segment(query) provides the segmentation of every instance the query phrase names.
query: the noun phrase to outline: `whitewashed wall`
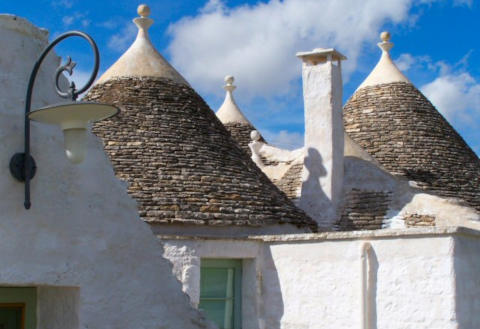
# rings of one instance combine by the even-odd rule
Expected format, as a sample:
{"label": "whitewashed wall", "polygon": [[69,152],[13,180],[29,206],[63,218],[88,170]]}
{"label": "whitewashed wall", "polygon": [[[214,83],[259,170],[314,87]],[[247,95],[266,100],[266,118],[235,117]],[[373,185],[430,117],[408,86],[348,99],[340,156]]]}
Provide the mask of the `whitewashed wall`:
{"label": "whitewashed wall", "polygon": [[[23,206],[24,185],[12,178],[8,170],[10,158],[15,152],[21,152],[23,145],[23,102],[28,76],[34,62],[47,41],[47,32],[38,29],[25,20],[14,16],[0,15],[0,81],[3,85],[0,89],[0,140],[0,166],[3,170],[0,176],[0,286],[40,286],[38,293],[38,328],[89,329],[207,328],[199,312],[191,307],[187,296],[181,292],[181,285],[171,273],[171,264],[162,257],[162,246],[138,216],[135,202],[127,195],[125,186],[115,178],[112,168],[105,155],[100,141],[91,134],[88,139],[87,161],[77,166],[70,164],[64,155],[62,134],[58,128],[37,124],[32,125],[32,153],[39,169],[32,183],[32,208],[26,211]],[[46,63],[37,82],[34,103],[42,105],[59,101],[53,93],[51,80],[59,60],[53,55]],[[64,319],[56,312],[59,301],[64,301],[65,313],[72,315]]]}
{"label": "whitewashed wall", "polygon": [[462,236],[464,237],[455,237],[454,256],[455,254],[454,265],[456,280],[455,284],[457,299],[455,320],[459,323],[459,328],[480,328],[480,264],[479,239],[476,237]]}
{"label": "whitewashed wall", "polygon": [[201,238],[189,239],[185,237],[161,236],[165,249],[165,257],[172,261],[177,278],[184,283],[184,291],[190,295],[194,305],[198,303],[201,258],[244,258],[243,291],[243,329],[266,328],[271,329],[362,328],[362,261],[361,257],[363,245],[368,242],[372,248],[369,260],[369,275],[363,279],[369,281],[366,301],[370,324],[367,328],[479,328],[480,260],[480,235],[475,231],[453,228],[423,228],[419,229],[354,232],[262,237],[229,240]]}

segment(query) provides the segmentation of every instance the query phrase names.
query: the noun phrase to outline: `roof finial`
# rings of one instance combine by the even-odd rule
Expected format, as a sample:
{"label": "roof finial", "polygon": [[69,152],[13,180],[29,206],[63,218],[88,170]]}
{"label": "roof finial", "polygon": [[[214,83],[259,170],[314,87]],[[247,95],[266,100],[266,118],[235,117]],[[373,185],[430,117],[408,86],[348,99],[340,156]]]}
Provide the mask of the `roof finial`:
{"label": "roof finial", "polygon": [[250,134],[250,137],[252,141],[259,141],[261,137],[260,133],[256,130],[252,130]]}
{"label": "roof finial", "polygon": [[382,33],[381,31],[380,37],[382,41],[383,42],[378,43],[378,46],[381,48],[383,52],[389,53],[394,44],[390,42],[391,35],[390,34],[388,31],[383,31]]}
{"label": "roof finial", "polygon": [[264,168],[264,164],[260,155],[260,150],[264,144],[264,143],[260,141],[261,137],[260,133],[256,130],[252,130],[250,134],[251,140],[252,140],[248,145],[252,154],[251,158],[256,165],[260,168]]}
{"label": "roof finial", "polygon": [[233,85],[234,79],[234,77],[230,75],[226,75],[228,76],[225,76],[224,80],[226,84],[224,87],[225,90],[231,92],[236,89],[236,86]]}
{"label": "roof finial", "polygon": [[380,34],[381,42],[377,44],[382,51],[382,53],[379,61],[375,67],[366,79],[362,83],[357,90],[365,87],[370,86],[395,82],[402,82],[411,83],[408,79],[398,68],[393,61],[389,53],[394,44],[390,40],[391,36],[389,32],[385,31]]}
{"label": "roof finial", "polygon": [[137,9],[137,13],[142,17],[148,17],[150,14],[150,8],[145,4],[140,4]]}
{"label": "roof finial", "polygon": [[248,120],[242,113],[235,102],[232,92],[237,88],[233,85],[234,77],[230,75],[224,77],[225,84],[223,88],[226,92],[225,100],[219,109],[216,114],[222,123],[241,123],[250,124]]}
{"label": "roof finial", "polygon": [[383,31],[382,33],[381,31],[380,37],[383,42],[387,42],[390,41],[391,35],[388,31]]}
{"label": "roof finial", "polygon": [[139,29],[139,33],[144,35],[147,39],[148,37],[147,29],[153,24],[153,20],[148,17],[150,14],[150,8],[145,4],[140,4],[137,9],[137,13],[142,17],[138,17],[133,20]]}
{"label": "roof finial", "polygon": [[144,4],[140,4],[137,8],[137,12],[140,17],[133,18],[133,21],[138,28],[138,33],[134,42],[122,56],[101,76],[97,83],[101,83],[106,81],[115,77],[160,77],[169,79],[182,84],[188,85],[188,83],[168,62],[155,48],[150,39],[147,31],[154,21],[149,16],[151,11],[148,5]]}

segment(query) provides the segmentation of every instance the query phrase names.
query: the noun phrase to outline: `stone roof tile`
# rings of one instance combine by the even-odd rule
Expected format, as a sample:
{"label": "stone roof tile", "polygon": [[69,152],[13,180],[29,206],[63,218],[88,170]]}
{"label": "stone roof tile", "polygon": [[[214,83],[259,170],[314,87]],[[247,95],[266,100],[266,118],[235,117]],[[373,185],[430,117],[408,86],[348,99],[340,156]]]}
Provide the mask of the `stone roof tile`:
{"label": "stone roof tile", "polygon": [[315,222],[293,204],[261,171],[237,145],[225,128],[201,97],[189,86],[169,79],[148,77],[144,78],[127,77],[111,79],[105,83],[97,84],[87,95],[88,100],[114,104],[122,109],[118,116],[95,124],[93,132],[102,138],[117,175],[129,183],[128,191],[138,201],[140,216],[148,222],[166,224],[171,223],[209,225],[263,226],[288,223],[300,227],[316,228]]}
{"label": "stone roof tile", "polygon": [[349,99],[344,108],[344,117],[345,129],[351,138],[362,147],[392,174],[404,177],[415,182],[419,188],[434,194],[444,197],[462,198],[470,207],[480,210],[480,160],[470,147],[421,92],[410,83],[404,82],[394,82],[361,88]]}

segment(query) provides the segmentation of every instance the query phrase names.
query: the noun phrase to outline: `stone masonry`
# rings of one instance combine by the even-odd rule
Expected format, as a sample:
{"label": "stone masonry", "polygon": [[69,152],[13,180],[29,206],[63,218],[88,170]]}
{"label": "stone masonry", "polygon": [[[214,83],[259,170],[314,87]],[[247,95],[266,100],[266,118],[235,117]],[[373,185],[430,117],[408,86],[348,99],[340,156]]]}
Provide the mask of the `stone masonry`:
{"label": "stone masonry", "polygon": [[373,230],[382,228],[385,220],[391,199],[391,192],[373,191],[368,191],[357,189],[353,189],[345,193],[343,209],[340,220],[336,224],[336,229],[344,231],[357,230]]}
{"label": "stone masonry", "polygon": [[[250,135],[251,131],[256,130],[256,128],[249,124],[242,123],[238,122],[228,122],[224,124],[225,128],[229,131],[232,137],[237,143],[243,151],[251,157],[251,151],[248,145],[251,141]],[[265,142],[262,136],[259,141]]]}
{"label": "stone masonry", "polygon": [[301,189],[302,185],[302,181],[301,179],[303,167],[303,162],[297,163],[292,165],[287,171],[282,178],[275,182],[275,183],[291,200],[296,201],[300,196]]}
{"label": "stone masonry", "polygon": [[411,214],[410,215],[404,217],[405,223],[405,225],[408,227],[431,226],[435,226],[435,217],[427,215]]}
{"label": "stone masonry", "polygon": [[345,129],[352,139],[365,149],[391,173],[415,181],[420,188],[443,197],[452,197],[462,199],[470,206],[480,210],[480,161],[477,156],[461,137],[424,96],[412,84],[403,82],[392,83],[366,87],[358,90],[347,103],[344,108],[344,117]]}
{"label": "stone masonry", "polygon": [[316,223],[293,204],[261,171],[237,145],[209,107],[191,87],[161,78],[116,78],[95,86],[87,95],[86,100],[115,104],[122,110],[118,116],[96,124],[92,131],[104,140],[105,149],[110,157],[117,176],[129,183],[128,191],[138,202],[140,216],[147,222],[162,224],[174,223],[182,224],[256,226],[283,224],[287,223],[316,230]]}

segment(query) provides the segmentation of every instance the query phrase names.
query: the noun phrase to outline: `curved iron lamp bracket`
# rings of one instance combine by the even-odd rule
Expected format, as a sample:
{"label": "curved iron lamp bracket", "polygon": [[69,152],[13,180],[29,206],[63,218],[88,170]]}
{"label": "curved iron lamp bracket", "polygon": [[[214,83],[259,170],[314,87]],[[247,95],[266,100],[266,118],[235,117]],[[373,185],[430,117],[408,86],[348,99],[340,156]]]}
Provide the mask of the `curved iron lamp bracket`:
{"label": "curved iron lamp bracket", "polygon": [[71,75],[76,64],[68,56],[66,64],[62,65],[56,70],[55,77],[55,85],[57,94],[64,98],[71,98],[74,102],[79,95],[85,92],[93,83],[98,73],[99,65],[99,53],[97,45],[94,41],[88,34],[78,31],[70,31],[60,35],[45,48],[35,64],[31,73],[27,89],[25,105],[25,129],[24,152],[15,154],[10,161],[10,171],[13,177],[22,182],[25,182],[25,198],[24,205],[27,210],[31,207],[30,196],[30,180],[34,177],[36,170],[36,165],[34,160],[30,153],[30,120],[28,116],[31,110],[31,106],[32,94],[35,80],[41,65],[48,54],[58,43],[70,37],[80,37],[86,40],[90,45],[94,53],[94,67],[89,79],[83,87],[78,90],[73,80],[70,84],[68,91],[62,91],[60,87],[59,82],[63,72],[67,72]]}

